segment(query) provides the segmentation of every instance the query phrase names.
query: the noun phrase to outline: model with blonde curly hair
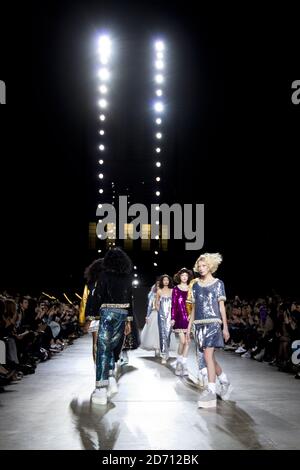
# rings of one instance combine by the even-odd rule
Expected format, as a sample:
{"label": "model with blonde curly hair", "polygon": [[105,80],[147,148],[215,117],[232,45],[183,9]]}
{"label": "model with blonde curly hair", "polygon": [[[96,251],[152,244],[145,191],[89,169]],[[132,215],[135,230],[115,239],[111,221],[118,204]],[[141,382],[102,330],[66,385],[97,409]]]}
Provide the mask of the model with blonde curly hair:
{"label": "model with blonde curly hair", "polygon": [[223,400],[227,400],[232,390],[232,388],[226,375],[222,370],[215,357],[215,348],[224,348],[224,340],[228,342],[229,336],[225,305],[226,297],[224,285],[223,281],[213,276],[222,261],[222,256],[218,253],[203,253],[197,260],[195,264],[194,271],[199,274],[199,278],[193,284],[190,289],[189,297],[192,304],[192,309],[189,322],[187,334],[188,341],[190,341],[190,334],[192,326],[194,324],[195,338],[198,351],[204,354],[205,362],[207,366],[208,374],[208,386],[201,394],[198,401],[198,408],[208,408],[216,406],[217,391],[216,390],[216,376],[218,377],[221,387],[218,394]]}

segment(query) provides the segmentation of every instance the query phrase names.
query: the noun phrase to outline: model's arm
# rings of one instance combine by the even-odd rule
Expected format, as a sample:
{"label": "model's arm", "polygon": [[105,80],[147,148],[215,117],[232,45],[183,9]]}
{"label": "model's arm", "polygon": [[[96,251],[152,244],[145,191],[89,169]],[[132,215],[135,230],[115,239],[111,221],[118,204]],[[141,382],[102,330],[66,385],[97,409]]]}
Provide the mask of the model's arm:
{"label": "model's arm", "polygon": [[219,303],[220,312],[223,324],[223,334],[225,342],[227,342],[230,336],[229,333],[228,328],[226,311],[225,304],[223,300],[220,300]]}
{"label": "model's arm", "polygon": [[188,343],[190,342],[190,338],[191,330],[194,320],[195,314],[195,304],[193,303],[191,307],[191,308],[188,327],[187,329],[186,338]]}

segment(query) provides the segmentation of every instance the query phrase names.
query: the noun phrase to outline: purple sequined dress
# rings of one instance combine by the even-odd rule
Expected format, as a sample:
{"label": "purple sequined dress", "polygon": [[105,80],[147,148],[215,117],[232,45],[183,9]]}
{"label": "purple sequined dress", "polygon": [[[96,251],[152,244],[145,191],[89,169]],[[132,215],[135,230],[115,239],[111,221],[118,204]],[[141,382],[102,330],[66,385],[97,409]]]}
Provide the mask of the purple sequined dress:
{"label": "purple sequined dress", "polygon": [[184,332],[186,333],[189,321],[186,307],[186,303],[188,291],[182,291],[177,285],[172,292],[172,302],[171,319],[176,321],[173,326],[173,330],[177,333]]}

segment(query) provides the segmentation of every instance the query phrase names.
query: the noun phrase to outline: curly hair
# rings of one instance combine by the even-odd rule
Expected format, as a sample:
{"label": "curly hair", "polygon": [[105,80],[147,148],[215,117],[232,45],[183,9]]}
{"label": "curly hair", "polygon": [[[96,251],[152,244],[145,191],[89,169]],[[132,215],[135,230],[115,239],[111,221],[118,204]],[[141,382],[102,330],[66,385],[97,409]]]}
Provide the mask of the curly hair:
{"label": "curly hair", "polygon": [[95,282],[98,278],[100,272],[102,271],[103,267],[103,258],[100,258],[95,260],[85,269],[84,273],[84,277],[87,281],[88,282]]}
{"label": "curly hair", "polygon": [[159,287],[161,290],[164,286],[163,284],[163,280],[166,276],[169,280],[169,284],[168,287],[171,288],[173,287],[173,282],[171,277],[167,274],[164,274],[160,276],[159,281]]}
{"label": "curly hair", "polygon": [[103,260],[103,270],[107,272],[113,272],[121,274],[129,274],[132,272],[133,266],[132,262],[128,255],[119,247],[116,247],[109,249],[105,256]]}
{"label": "curly hair", "polygon": [[221,254],[219,253],[204,253],[197,259],[193,269],[195,271],[194,272],[198,273],[198,263],[201,261],[205,262],[208,266],[211,273],[212,273],[216,272],[223,259]]}
{"label": "curly hair", "polygon": [[190,270],[186,268],[181,268],[173,277],[173,279],[176,284],[180,284],[181,280],[180,278],[181,274],[185,273],[188,274],[188,279],[187,284],[191,283],[190,282],[194,277],[193,272]]}

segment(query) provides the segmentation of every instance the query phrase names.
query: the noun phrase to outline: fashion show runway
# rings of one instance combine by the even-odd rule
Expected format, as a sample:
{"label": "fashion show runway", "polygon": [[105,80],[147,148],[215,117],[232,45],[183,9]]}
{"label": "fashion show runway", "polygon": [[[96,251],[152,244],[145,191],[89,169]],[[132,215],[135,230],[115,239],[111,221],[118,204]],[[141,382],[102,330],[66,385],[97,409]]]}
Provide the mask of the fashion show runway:
{"label": "fashion show runway", "polygon": [[294,380],[294,376],[279,372],[267,364],[241,358],[231,352],[219,352],[218,357],[234,387],[230,402],[219,401],[216,409],[197,409],[198,390],[192,383],[196,372],[195,353],[192,347],[188,361],[191,377],[187,380],[175,376],[171,365],[164,366],[150,353],[140,349],[129,353],[130,363],[123,367],[119,382],[119,392],[107,406],[95,405],[90,402],[90,396],[94,388],[94,367],[91,354],[92,338],[87,334],[50,361],[39,364],[35,374],[24,377],[21,383],[9,385],[0,396],[1,419],[0,424],[0,449],[95,449],[113,449],[120,450],[141,449],[152,450],[257,449],[300,449],[300,399],[299,382]]}

